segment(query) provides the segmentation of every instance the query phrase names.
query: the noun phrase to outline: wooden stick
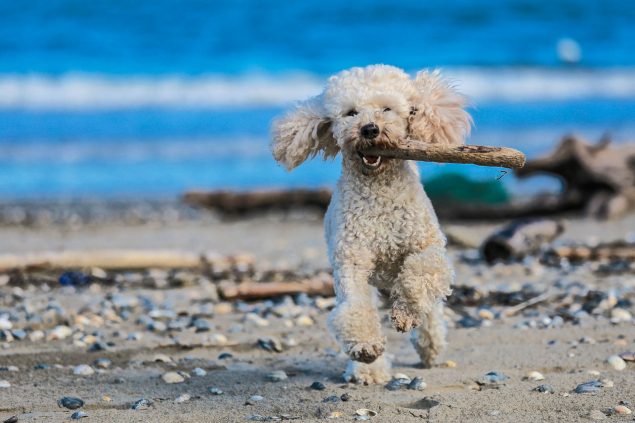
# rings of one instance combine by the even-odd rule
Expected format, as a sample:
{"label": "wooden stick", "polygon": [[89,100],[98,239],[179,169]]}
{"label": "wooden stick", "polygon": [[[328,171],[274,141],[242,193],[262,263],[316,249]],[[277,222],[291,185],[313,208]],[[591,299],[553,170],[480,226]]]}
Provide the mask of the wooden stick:
{"label": "wooden stick", "polygon": [[505,317],[510,317],[525,309],[546,301],[550,299],[553,294],[548,291],[539,295],[517,305],[512,307],[507,308],[503,313]]}
{"label": "wooden stick", "polygon": [[525,155],[520,151],[510,148],[471,145],[457,146],[448,146],[432,144],[417,140],[406,140],[397,148],[385,149],[378,147],[374,147],[363,150],[364,154],[408,160],[412,160],[432,162],[474,164],[484,166],[502,167],[515,169],[524,167],[525,161]]}
{"label": "wooden stick", "polygon": [[237,284],[232,282],[222,282],[219,287],[219,292],[222,297],[227,300],[233,300],[238,299],[247,300],[262,299],[294,294],[305,293],[311,295],[334,296],[333,282],[332,278],[317,277],[296,282],[246,282]]}
{"label": "wooden stick", "polygon": [[39,252],[19,255],[15,254],[8,254],[0,255],[0,272],[15,270],[23,270],[47,268],[58,268],[56,269],[95,267],[114,270],[152,268],[198,268],[211,265],[213,267],[215,262],[224,263],[228,258],[210,254],[200,254],[182,251],[164,250],[99,250],[92,251]]}

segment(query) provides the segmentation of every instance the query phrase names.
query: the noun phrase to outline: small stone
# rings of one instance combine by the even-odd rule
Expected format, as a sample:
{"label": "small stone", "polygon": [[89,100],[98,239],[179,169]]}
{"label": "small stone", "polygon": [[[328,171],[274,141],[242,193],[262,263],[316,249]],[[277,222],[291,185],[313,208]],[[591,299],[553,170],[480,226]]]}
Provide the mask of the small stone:
{"label": "small stone", "polygon": [[626,362],[635,362],[635,352],[624,352],[618,355]]}
{"label": "small stone", "polygon": [[323,383],[318,381],[314,381],[310,386],[311,389],[321,391],[326,389],[326,387]]}
{"label": "small stone", "polygon": [[231,353],[227,352],[222,352],[218,357],[219,361],[220,360],[230,359],[234,357],[233,356]]}
{"label": "small stone", "polygon": [[606,415],[599,410],[592,410],[588,413],[588,417],[592,420],[604,420],[606,419]]}
{"label": "small stone", "polygon": [[525,378],[525,379],[531,381],[540,381],[545,379],[544,374],[543,376],[540,372],[534,371],[532,371],[528,373],[527,374]]}
{"label": "small stone", "polygon": [[553,387],[551,385],[547,384],[543,384],[539,385],[535,388],[532,390],[534,391],[542,393],[549,393],[553,394],[555,391]]}
{"label": "small stone", "polygon": [[0,380],[0,388],[6,389],[7,388],[11,387],[11,385],[9,381],[5,380]]}
{"label": "small stone", "polygon": [[97,358],[93,363],[94,366],[101,369],[105,369],[109,368],[112,364],[111,360],[107,358]]}
{"label": "small stone", "polygon": [[182,375],[177,372],[168,372],[162,375],[162,379],[165,383],[170,384],[172,384],[181,383],[185,381],[185,379]]}
{"label": "small stone", "polygon": [[280,341],[275,338],[271,337],[266,337],[268,338],[259,338],[258,341],[258,345],[262,348],[268,351],[273,352],[282,352],[283,350],[282,346],[280,342]]}
{"label": "small stone", "polygon": [[208,390],[209,393],[213,395],[221,395],[225,392],[220,389],[221,388],[213,387],[209,387]]}
{"label": "small stone", "polygon": [[626,367],[626,363],[621,357],[616,355],[611,356],[607,358],[607,363],[616,370],[620,371],[625,369]]}
{"label": "small stone", "polygon": [[57,403],[59,408],[66,408],[70,410],[75,410],[80,408],[84,406],[84,401],[79,398],[75,397],[70,397],[66,396],[61,398],[60,398]]}
{"label": "small stone", "polygon": [[212,327],[212,325],[208,320],[200,318],[197,318],[192,324],[192,325],[197,333],[210,331]]}
{"label": "small stone", "polygon": [[483,321],[481,319],[477,319],[470,316],[464,316],[456,323],[460,326],[458,327],[467,328],[477,328],[481,326]]}
{"label": "small stone", "polygon": [[355,415],[360,416],[365,416],[374,417],[378,415],[379,414],[375,411],[368,409],[358,409],[357,411],[356,409]]}
{"label": "small stone", "polygon": [[132,404],[131,409],[136,410],[145,410],[149,408],[152,404],[152,401],[147,399],[140,399],[138,400]]}
{"label": "small stone", "polygon": [[632,320],[632,315],[629,311],[622,308],[617,307],[617,308],[612,309],[610,313],[611,319],[610,319],[612,323],[615,323],[628,322]]}
{"label": "small stone", "polygon": [[332,395],[327,397],[322,400],[322,403],[336,403],[340,401],[342,399],[336,395]]}
{"label": "small stone", "polygon": [[309,326],[314,325],[314,322],[312,318],[306,315],[302,315],[297,318],[296,318],[295,322],[297,326]]}
{"label": "small stone", "polygon": [[32,332],[30,332],[28,336],[30,341],[35,342],[39,341],[45,338],[45,333],[41,330],[36,330]]}
{"label": "small stone", "polygon": [[283,381],[288,379],[287,373],[281,370],[277,370],[267,374],[266,379],[272,382],[278,382]]}
{"label": "small stone", "polygon": [[244,322],[247,323],[251,323],[258,327],[266,327],[270,324],[268,320],[262,317],[255,313],[247,313],[244,318]]}
{"label": "small stone", "polygon": [[264,400],[264,397],[263,397],[259,395],[253,395],[246,401],[246,405],[253,405]]}
{"label": "small stone", "polygon": [[491,310],[487,309],[481,309],[478,311],[478,315],[481,319],[488,320],[494,320],[495,316],[493,312]]}
{"label": "small stone", "polygon": [[403,373],[397,373],[393,375],[393,379],[395,379],[400,380],[403,384],[407,384],[411,382],[411,380],[409,376]]}
{"label": "small stone", "polygon": [[152,359],[153,362],[172,363],[172,359],[168,356],[165,354],[156,354]]}
{"label": "small stone", "polygon": [[27,336],[27,332],[21,329],[15,329],[11,331],[11,332],[14,338],[20,340],[24,340]]}
{"label": "small stone", "polygon": [[186,393],[181,395],[174,400],[175,403],[183,403],[188,401],[191,399],[191,395],[190,395]]}
{"label": "small stone", "polygon": [[349,393],[345,393],[340,396],[340,399],[345,402],[350,400],[351,397]]}
{"label": "small stone", "polygon": [[207,372],[203,369],[199,367],[195,368],[194,368],[192,372],[195,376],[202,377],[207,375]]}
{"label": "small stone", "polygon": [[580,343],[589,344],[596,344],[597,341],[593,338],[589,336],[583,336],[579,341]]}
{"label": "small stone", "polygon": [[3,421],[3,423],[18,423],[18,417],[19,416],[15,415],[13,416],[12,416]]}
{"label": "small stone", "polygon": [[71,415],[71,419],[77,420],[82,418],[89,417],[87,416],[89,415],[82,411],[76,411]]}
{"label": "small stone", "polygon": [[454,361],[452,360],[448,360],[443,363],[442,363],[441,367],[448,368],[456,368],[458,364]]}
{"label": "small stone", "polygon": [[632,414],[632,411],[627,407],[623,405],[616,405],[618,406],[614,407],[614,412],[617,414],[624,415],[628,415]]}
{"label": "small stone", "polygon": [[92,367],[86,364],[82,364],[75,367],[74,366],[73,373],[76,375],[85,376],[89,376],[94,374],[95,372],[92,368]]}
{"label": "small stone", "polygon": [[594,381],[589,381],[578,385],[575,389],[574,392],[580,394],[596,392],[600,390],[600,389],[604,387],[603,383],[597,380],[592,380]]}
{"label": "small stone", "polygon": [[67,326],[63,326],[61,325],[56,327],[49,333],[48,338],[50,340],[62,340],[66,338],[71,335],[72,335],[73,332],[71,328]]}
{"label": "small stone", "polygon": [[51,368],[51,365],[50,365],[46,363],[39,363],[34,366],[35,371],[36,370],[47,370]]}
{"label": "small stone", "polygon": [[408,389],[410,390],[414,390],[421,391],[426,389],[427,385],[423,380],[421,377],[415,377],[408,385]]}
{"label": "small stone", "polygon": [[399,390],[407,384],[404,384],[402,380],[398,379],[393,379],[385,385],[385,388],[391,391],[395,391]]}
{"label": "small stone", "polygon": [[106,395],[103,395],[101,399],[103,400],[101,401],[108,402],[112,402],[112,398]]}
{"label": "small stone", "polygon": [[484,383],[494,384],[498,384],[503,382],[509,379],[509,377],[499,372],[493,371],[492,372],[488,372],[483,378]]}

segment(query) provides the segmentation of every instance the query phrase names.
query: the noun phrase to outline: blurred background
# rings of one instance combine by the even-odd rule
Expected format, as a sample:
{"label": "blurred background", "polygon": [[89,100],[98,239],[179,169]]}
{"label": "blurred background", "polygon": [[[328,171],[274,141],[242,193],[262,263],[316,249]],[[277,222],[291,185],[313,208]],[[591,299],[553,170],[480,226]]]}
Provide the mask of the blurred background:
{"label": "blurred background", "polygon": [[[470,99],[475,126],[470,143],[517,147],[533,157],[550,151],[564,133],[574,132],[594,141],[607,133],[618,142],[634,138],[635,114],[635,3],[618,0],[528,0],[360,1],[287,2],[244,0],[221,2],[188,0],[120,1],[41,0],[28,3],[0,0],[0,199],[153,197],[169,199],[189,189],[331,186],[339,175],[339,162],[313,161],[288,174],[273,161],[268,150],[270,120],[294,102],[319,93],[327,76],[347,67],[379,63],[393,64],[411,72],[428,67],[440,67]],[[500,169],[431,164],[423,166],[424,179],[447,172],[459,172],[480,180],[496,180]],[[537,178],[521,182],[508,175],[501,180],[508,191],[518,195],[558,188],[553,180]]]}

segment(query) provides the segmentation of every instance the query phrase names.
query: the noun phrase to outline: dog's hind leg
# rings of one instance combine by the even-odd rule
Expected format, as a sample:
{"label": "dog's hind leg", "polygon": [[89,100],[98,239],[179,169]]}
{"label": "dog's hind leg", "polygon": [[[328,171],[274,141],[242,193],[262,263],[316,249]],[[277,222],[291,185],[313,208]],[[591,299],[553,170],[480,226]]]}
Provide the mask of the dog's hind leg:
{"label": "dog's hind leg", "polygon": [[430,311],[424,314],[421,325],[411,331],[411,341],[421,360],[422,367],[429,368],[433,365],[437,356],[442,352],[446,345],[447,326],[443,314],[443,304],[440,303]]}
{"label": "dog's hind leg", "polygon": [[400,272],[391,291],[392,308],[391,317],[394,328],[401,332],[409,331],[422,323],[422,318],[430,313],[451,291],[450,287],[453,281],[454,273],[444,248],[440,246],[433,245],[420,252],[411,253],[405,259]]}

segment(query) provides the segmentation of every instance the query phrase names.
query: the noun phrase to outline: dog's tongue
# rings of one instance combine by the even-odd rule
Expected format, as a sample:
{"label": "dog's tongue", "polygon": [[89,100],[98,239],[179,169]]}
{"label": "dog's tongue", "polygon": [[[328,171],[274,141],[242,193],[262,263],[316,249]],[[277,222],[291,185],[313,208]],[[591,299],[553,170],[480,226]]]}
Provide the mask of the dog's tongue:
{"label": "dog's tongue", "polygon": [[379,158],[378,156],[364,155],[364,157],[367,163],[371,164],[375,164],[378,160]]}

